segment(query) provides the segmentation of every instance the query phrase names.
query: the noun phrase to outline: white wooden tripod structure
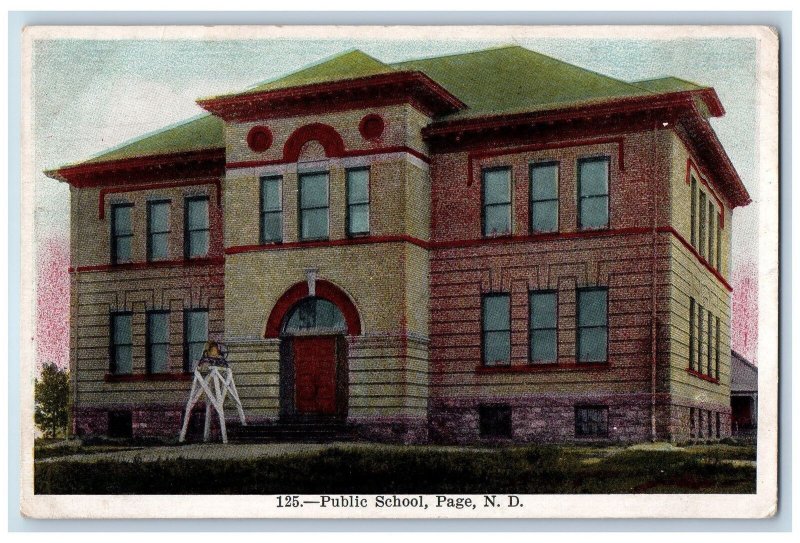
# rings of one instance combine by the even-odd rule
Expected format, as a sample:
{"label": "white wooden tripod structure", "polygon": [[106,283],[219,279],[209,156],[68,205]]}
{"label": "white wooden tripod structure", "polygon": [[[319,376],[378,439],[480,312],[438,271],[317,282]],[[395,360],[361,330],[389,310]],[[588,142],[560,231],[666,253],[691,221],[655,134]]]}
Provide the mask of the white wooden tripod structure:
{"label": "white wooden tripod structure", "polygon": [[246,426],[245,416],[242,406],[234,381],[232,368],[210,365],[204,375],[198,366],[194,371],[194,378],[185,411],[183,424],[179,438],[179,442],[184,442],[188,428],[190,416],[193,408],[202,397],[206,397],[205,405],[204,442],[208,442],[210,438],[211,409],[216,410],[219,420],[222,442],[227,443],[227,435],[224,408],[225,401],[229,394],[236,405],[242,426]]}

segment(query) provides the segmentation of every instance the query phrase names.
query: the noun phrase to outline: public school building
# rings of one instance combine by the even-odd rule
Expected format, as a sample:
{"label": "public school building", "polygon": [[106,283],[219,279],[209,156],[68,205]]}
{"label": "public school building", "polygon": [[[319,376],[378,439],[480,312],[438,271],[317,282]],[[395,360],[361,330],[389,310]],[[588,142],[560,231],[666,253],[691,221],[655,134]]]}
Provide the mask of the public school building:
{"label": "public school building", "polygon": [[46,172],[71,186],[71,378],[73,430],[77,435],[177,436],[190,384],[190,370],[208,338],[225,342],[249,423],[273,427],[305,420],[344,425],[354,437],[404,442],[559,441],[621,441],[713,439],[730,435],[730,257],[732,210],[751,200],[708,120],[725,114],[715,90],[674,78],[624,82],[516,46],[388,64],[355,50],[241,93],[198,100],[208,114],[137,140],[86,161]]}

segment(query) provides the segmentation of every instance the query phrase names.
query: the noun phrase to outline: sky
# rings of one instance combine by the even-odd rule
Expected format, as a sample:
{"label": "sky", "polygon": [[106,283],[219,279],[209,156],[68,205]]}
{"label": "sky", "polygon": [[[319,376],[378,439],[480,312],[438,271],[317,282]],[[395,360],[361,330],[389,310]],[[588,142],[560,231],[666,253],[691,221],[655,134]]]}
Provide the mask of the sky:
{"label": "sky", "polygon": [[[443,40],[349,39],[301,40],[291,39],[220,41],[168,40],[49,40],[34,42],[33,83],[34,160],[37,172],[85,159],[131,139],[203,113],[194,101],[198,98],[241,90],[261,82],[271,80],[354,47],[384,62],[465,52],[514,43],[588,69],[628,81],[673,76],[715,88],[727,112],[724,117],[710,120],[753,199],[757,203],[758,141],[756,40],[747,38],[714,39],[607,39],[545,38],[517,40]],[[69,329],[64,324],[68,274],[69,191],[67,186],[38,173],[35,182],[35,216],[37,251],[37,295],[40,307],[36,336],[52,338],[38,347],[38,363],[52,361],[65,365]],[[744,312],[753,305],[749,298],[737,300],[737,281],[743,291],[752,288],[756,260],[757,204],[733,212],[733,266],[734,306]],[[750,313],[734,323],[734,348],[753,359],[756,337]]]}

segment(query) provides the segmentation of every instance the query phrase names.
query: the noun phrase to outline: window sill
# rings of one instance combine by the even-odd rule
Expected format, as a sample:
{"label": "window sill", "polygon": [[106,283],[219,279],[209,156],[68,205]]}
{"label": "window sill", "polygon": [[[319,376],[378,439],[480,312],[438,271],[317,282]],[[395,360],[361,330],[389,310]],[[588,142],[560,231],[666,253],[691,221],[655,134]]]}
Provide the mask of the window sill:
{"label": "window sill", "polygon": [[689,374],[702,380],[716,384],[720,383],[719,379],[702,373],[690,368],[687,368],[686,371]]}
{"label": "window sill", "polygon": [[162,373],[160,374],[126,374],[122,375],[110,374],[105,374],[104,381],[108,383],[152,382],[179,381],[187,381],[191,380],[193,375],[190,373]]}
{"label": "window sill", "polygon": [[529,373],[553,371],[588,370],[606,369],[610,367],[609,363],[607,362],[584,362],[552,363],[520,364],[500,366],[490,366],[480,365],[475,368],[478,373]]}

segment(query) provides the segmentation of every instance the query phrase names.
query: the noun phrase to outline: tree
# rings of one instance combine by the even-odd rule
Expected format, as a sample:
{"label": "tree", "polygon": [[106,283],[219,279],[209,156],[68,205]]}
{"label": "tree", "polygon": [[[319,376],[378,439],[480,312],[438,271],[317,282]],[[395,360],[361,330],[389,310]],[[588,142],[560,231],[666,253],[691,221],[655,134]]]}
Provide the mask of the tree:
{"label": "tree", "polygon": [[40,378],[35,380],[35,414],[34,419],[36,424],[45,435],[51,437],[56,437],[61,430],[65,432],[68,419],[68,397],[69,389],[68,372],[51,363],[44,365]]}

